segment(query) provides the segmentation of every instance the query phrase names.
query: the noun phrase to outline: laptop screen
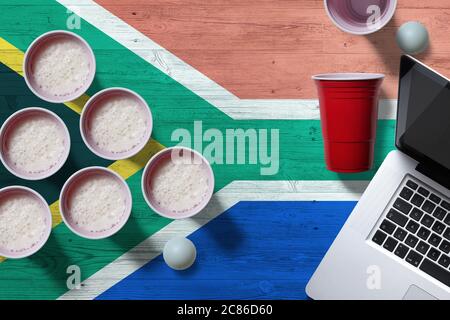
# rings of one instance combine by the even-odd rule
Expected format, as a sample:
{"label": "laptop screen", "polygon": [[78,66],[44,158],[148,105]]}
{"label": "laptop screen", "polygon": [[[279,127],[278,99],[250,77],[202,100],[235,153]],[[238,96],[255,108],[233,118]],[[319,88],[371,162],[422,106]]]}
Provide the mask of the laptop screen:
{"label": "laptop screen", "polygon": [[398,149],[409,155],[421,163],[433,165],[437,165],[446,169],[450,169],[450,84],[448,80],[422,64],[408,56],[403,56],[401,60],[396,139],[396,145]]}

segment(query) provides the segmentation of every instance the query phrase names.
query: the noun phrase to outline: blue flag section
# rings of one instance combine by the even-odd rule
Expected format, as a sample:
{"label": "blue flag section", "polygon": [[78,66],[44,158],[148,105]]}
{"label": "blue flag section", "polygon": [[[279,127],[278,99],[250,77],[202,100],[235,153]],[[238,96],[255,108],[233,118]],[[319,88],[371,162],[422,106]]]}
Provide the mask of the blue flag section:
{"label": "blue flag section", "polygon": [[172,270],[165,263],[161,255],[102,294],[96,299],[179,299],[183,300],[198,299],[307,299],[305,288],[308,281],[355,205],[355,202],[340,201],[320,202],[316,201],[304,202],[241,202],[188,237],[197,245],[197,262],[189,269],[181,272]]}

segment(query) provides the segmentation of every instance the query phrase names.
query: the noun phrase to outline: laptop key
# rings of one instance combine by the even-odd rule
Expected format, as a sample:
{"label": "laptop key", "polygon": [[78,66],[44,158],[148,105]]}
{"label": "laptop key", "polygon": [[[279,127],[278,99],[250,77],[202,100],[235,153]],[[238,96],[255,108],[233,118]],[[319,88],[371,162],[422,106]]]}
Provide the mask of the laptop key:
{"label": "laptop key", "polygon": [[443,234],[443,237],[447,239],[448,240],[450,240],[450,227],[447,227]]}
{"label": "laptop key", "polygon": [[424,240],[427,240],[429,236],[431,233],[431,231],[430,231],[424,227],[421,227],[418,232],[417,235],[420,238]]}
{"label": "laptop key", "polygon": [[429,199],[437,204],[439,204],[440,203],[442,199],[438,196],[434,194],[431,194],[429,197]]}
{"label": "laptop key", "polygon": [[424,259],[422,263],[419,268],[426,273],[432,277],[438,280],[448,286],[450,286],[450,272],[428,259]]}
{"label": "laptop key", "polygon": [[391,252],[394,250],[398,243],[398,241],[391,237],[387,237],[389,238],[384,242],[383,247],[387,250]]}
{"label": "laptop key", "polygon": [[423,241],[420,241],[416,248],[416,250],[422,254],[426,254],[426,253],[430,247],[430,245]]}
{"label": "laptop key", "polygon": [[429,243],[435,247],[437,247],[441,241],[442,239],[442,238],[435,234],[432,234],[429,239],[428,242]]}
{"label": "laptop key", "polygon": [[448,225],[450,225],[450,214],[449,212],[444,220],[444,223]]}
{"label": "laptop key", "polygon": [[418,223],[411,220],[410,220],[407,225],[406,228],[408,231],[414,234],[416,233],[420,226]]}
{"label": "laptop key", "polygon": [[399,241],[403,241],[405,238],[407,234],[407,232],[401,228],[399,227],[398,227],[395,232],[394,234],[394,238],[398,239]]}
{"label": "laptop key", "polygon": [[427,255],[427,257],[434,261],[435,261],[439,258],[440,254],[440,251],[436,250],[438,249],[432,248],[431,248]]}
{"label": "laptop key", "polygon": [[381,224],[380,227],[380,229],[389,234],[392,234],[394,231],[396,227],[396,225],[389,221],[385,219]]}
{"label": "laptop key", "polygon": [[416,252],[417,251],[411,250],[407,256],[406,259],[407,262],[415,266],[416,267],[418,267],[423,258],[423,256]]}
{"label": "laptop key", "polygon": [[418,184],[411,180],[408,180],[406,183],[407,186],[412,189],[415,190],[418,188]]}
{"label": "laptop key", "polygon": [[408,220],[408,218],[399,212],[393,209],[391,209],[387,214],[387,218],[390,220],[403,227],[405,226]]}
{"label": "laptop key", "polygon": [[425,197],[429,197],[428,196],[430,193],[431,192],[422,187],[421,186],[418,190],[419,193]]}
{"label": "laptop key", "polygon": [[444,200],[445,201],[442,201],[441,205],[444,209],[449,210],[450,210],[450,203]]}
{"label": "laptop key", "polygon": [[435,220],[435,219],[430,216],[431,215],[425,214],[421,221],[421,223],[427,227],[431,227]]}
{"label": "laptop key", "polygon": [[411,200],[411,203],[418,207],[420,207],[423,203],[425,199],[425,198],[418,194],[415,194]]}
{"label": "laptop key", "polygon": [[439,260],[438,263],[439,264],[445,268],[449,267],[450,263],[450,257],[446,256],[447,255],[442,255]]}
{"label": "laptop key", "polygon": [[440,207],[438,207],[434,210],[433,215],[434,217],[440,220],[443,220],[447,213],[447,211]]}
{"label": "laptop key", "polygon": [[432,229],[432,230],[438,234],[440,234],[444,231],[445,227],[445,225],[438,221],[436,221],[433,226]]}
{"label": "laptop key", "polygon": [[410,234],[411,235],[408,235],[405,241],[405,243],[409,246],[413,248],[415,247],[419,239],[416,237]]}
{"label": "laptop key", "polygon": [[378,229],[372,239],[372,241],[379,245],[382,245],[387,236],[386,234],[379,230]]}
{"label": "laptop key", "polygon": [[423,205],[422,204],[422,209],[426,212],[430,213],[431,214],[434,210],[436,206],[435,204],[428,200],[427,199]]}
{"label": "laptop key", "polygon": [[450,254],[450,242],[449,242],[445,240],[441,243],[441,244],[439,248],[442,251],[448,254],[449,252]]}
{"label": "laptop key", "polygon": [[409,249],[404,244],[400,243],[397,247],[394,252],[394,254],[403,259],[406,255]]}
{"label": "laptop key", "polygon": [[410,200],[414,193],[412,190],[406,187],[404,187],[400,193],[400,197],[401,197],[406,200]]}
{"label": "laptop key", "polygon": [[405,214],[408,214],[412,208],[412,205],[407,202],[404,200],[400,198],[397,198],[393,205],[394,208]]}
{"label": "laptop key", "polygon": [[411,210],[410,216],[413,220],[417,221],[421,221],[420,220],[424,213],[423,211],[417,208],[413,208],[412,212]]}

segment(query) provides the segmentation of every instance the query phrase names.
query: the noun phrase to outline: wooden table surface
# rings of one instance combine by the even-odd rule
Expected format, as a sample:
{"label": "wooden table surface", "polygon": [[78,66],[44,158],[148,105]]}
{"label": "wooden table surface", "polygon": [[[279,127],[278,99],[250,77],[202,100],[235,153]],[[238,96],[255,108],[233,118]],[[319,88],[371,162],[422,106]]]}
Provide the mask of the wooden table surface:
{"label": "wooden table surface", "polygon": [[[2,121],[15,110],[28,106],[41,106],[54,110],[68,123],[73,143],[70,161],[58,175],[50,179],[32,183],[17,179],[0,167],[0,185],[29,185],[43,194],[52,207],[54,227],[50,239],[41,251],[29,258],[18,260],[0,259],[0,299],[49,299],[64,298],[175,299],[217,298],[306,299],[305,285],[385,156],[393,148],[398,65],[401,53],[395,42],[395,32],[405,21],[418,20],[428,28],[431,41],[430,49],[418,57],[445,75],[450,75],[448,34],[449,28],[450,2],[442,0],[399,0],[395,16],[383,30],[368,36],[351,36],[337,29],[328,19],[321,0],[135,0],[119,1],[63,0],[5,1],[0,2],[0,113]],[[261,175],[262,164],[213,164],[216,181],[214,197],[203,213],[193,219],[173,221],[159,217],[145,205],[140,189],[141,168],[156,151],[176,144],[171,135],[181,127],[196,136],[194,121],[202,121],[203,130],[216,129],[224,135],[227,129],[279,130],[279,169],[274,175]],[[374,169],[365,173],[349,175],[332,173],[325,169],[318,105],[311,75],[324,72],[382,72],[387,76],[383,86]],[[139,92],[150,105],[154,119],[152,139],[143,151],[134,158],[113,163],[93,156],[84,146],[78,132],[78,115],[89,96],[102,89],[114,86],[123,86]],[[132,192],[134,204],[131,218],[123,230],[109,239],[94,241],[75,236],[61,221],[57,206],[60,187],[71,173],[88,165],[109,166],[126,178]],[[71,103],[58,105],[46,103],[33,96],[21,76],[23,54],[31,42],[42,33],[57,29],[70,30],[82,36],[93,47],[97,63],[96,78],[85,96]],[[165,242],[176,235],[189,236],[197,246],[198,260],[192,268],[183,272],[171,271],[164,263],[160,254]],[[81,288],[69,290],[67,280],[71,275],[70,266],[78,266],[81,271]]]}

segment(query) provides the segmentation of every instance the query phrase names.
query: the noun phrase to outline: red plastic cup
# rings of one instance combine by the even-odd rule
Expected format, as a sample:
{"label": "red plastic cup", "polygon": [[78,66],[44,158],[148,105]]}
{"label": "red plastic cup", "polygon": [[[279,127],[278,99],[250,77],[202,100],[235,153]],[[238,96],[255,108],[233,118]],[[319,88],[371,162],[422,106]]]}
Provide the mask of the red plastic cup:
{"label": "red plastic cup", "polygon": [[384,74],[352,73],[335,73],[333,74],[322,74],[313,76],[318,89],[319,96],[322,130],[324,141],[325,160],[328,170],[341,173],[353,173],[366,171],[372,169],[378,114],[378,101],[379,89],[384,78]]}

